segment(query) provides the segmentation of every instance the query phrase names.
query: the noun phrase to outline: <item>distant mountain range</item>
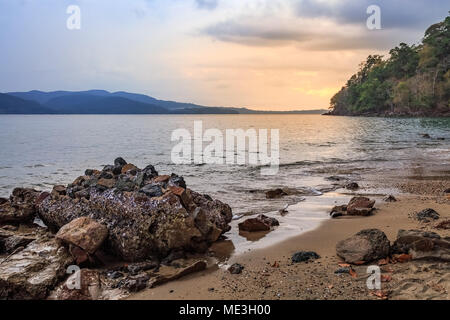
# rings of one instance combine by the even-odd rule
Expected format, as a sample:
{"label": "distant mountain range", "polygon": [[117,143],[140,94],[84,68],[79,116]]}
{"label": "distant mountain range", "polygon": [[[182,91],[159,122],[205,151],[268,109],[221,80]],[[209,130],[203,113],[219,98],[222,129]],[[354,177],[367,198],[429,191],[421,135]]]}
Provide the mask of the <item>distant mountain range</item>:
{"label": "distant mountain range", "polygon": [[102,90],[94,90],[74,92],[66,91],[43,92],[35,90],[27,92],[18,92],[0,93],[0,114],[281,114],[285,113],[294,114],[320,114],[326,112],[326,110],[309,110],[289,111],[285,112],[279,111],[260,111],[244,108],[210,107],[187,103],[159,100],[149,96],[141,94],[122,92],[116,92],[112,93]]}

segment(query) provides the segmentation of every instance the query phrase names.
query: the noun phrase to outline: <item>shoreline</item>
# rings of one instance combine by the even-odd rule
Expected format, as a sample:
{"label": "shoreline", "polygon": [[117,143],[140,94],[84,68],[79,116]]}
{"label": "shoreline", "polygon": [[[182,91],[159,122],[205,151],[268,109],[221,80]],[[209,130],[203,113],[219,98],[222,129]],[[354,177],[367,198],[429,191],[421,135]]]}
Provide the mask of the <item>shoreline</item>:
{"label": "shoreline", "polygon": [[[439,221],[449,220],[450,216],[450,198],[443,196],[403,195],[398,197],[399,201],[391,203],[377,202],[377,210],[372,216],[325,220],[315,229],[264,248],[252,250],[232,257],[227,264],[238,263],[245,267],[241,275],[231,275],[225,267],[221,268],[214,264],[206,270],[166,284],[131,295],[127,299],[148,300],[183,299],[196,300],[221,299],[219,300],[255,299],[380,299],[368,290],[365,284],[367,265],[353,267],[357,275],[356,279],[347,274],[337,276],[334,272],[342,261],[336,254],[336,243],[351,236],[364,229],[377,228],[384,232],[392,244],[400,229],[417,229],[437,232],[433,227],[436,223],[426,224],[420,223],[410,217],[411,213],[432,207],[442,215]],[[429,269],[433,262],[425,261],[413,261],[403,264],[395,264],[386,266],[392,281],[383,284],[382,289],[393,293],[393,298],[402,297],[405,293],[398,289],[402,282],[412,285],[417,282],[417,277],[422,276],[433,282],[444,282],[437,287],[443,287],[444,292],[426,291],[420,296],[407,296],[412,299],[426,299],[430,298],[449,299],[450,279],[439,279],[440,270],[417,273],[422,268]],[[300,250],[317,252],[321,258],[313,262],[293,264],[291,260],[292,254]],[[442,237],[450,237],[449,230],[437,230]],[[449,263],[444,263],[444,268],[449,267]],[[427,286],[419,281],[419,286]]]}

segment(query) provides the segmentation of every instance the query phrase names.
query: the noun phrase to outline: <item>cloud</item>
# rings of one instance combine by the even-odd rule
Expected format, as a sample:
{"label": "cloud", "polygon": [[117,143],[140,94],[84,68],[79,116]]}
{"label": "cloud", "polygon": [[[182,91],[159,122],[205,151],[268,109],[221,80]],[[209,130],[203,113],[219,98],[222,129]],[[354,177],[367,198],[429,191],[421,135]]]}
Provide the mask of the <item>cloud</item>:
{"label": "cloud", "polygon": [[297,16],[308,18],[325,18],[333,20],[339,23],[352,24],[364,24],[368,16],[365,12],[370,5],[378,5],[381,10],[383,28],[418,28],[422,29],[431,23],[436,22],[446,16],[447,12],[441,8],[448,6],[448,0],[417,0],[413,1],[409,0],[346,0],[333,1],[301,0],[296,2],[295,9]]}
{"label": "cloud", "polygon": [[195,0],[196,3],[198,8],[201,9],[209,10],[213,10],[217,8],[219,1],[220,0]]}

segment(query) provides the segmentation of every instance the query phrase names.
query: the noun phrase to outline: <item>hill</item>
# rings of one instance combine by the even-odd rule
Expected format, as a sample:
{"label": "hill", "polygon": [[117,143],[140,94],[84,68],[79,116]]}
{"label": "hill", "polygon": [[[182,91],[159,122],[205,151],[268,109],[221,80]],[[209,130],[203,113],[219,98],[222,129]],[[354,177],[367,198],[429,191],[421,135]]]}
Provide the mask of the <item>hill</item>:
{"label": "hill", "polygon": [[0,93],[0,114],[47,114],[54,113],[54,111],[43,106],[36,102],[23,99],[9,95]]}
{"label": "hill", "polygon": [[390,56],[386,59],[379,55],[371,55],[360,66],[359,71],[348,80],[346,84],[331,100],[330,115],[425,116],[450,116],[450,15],[445,20],[428,28],[422,41],[419,45],[409,45],[402,43],[390,51]]}

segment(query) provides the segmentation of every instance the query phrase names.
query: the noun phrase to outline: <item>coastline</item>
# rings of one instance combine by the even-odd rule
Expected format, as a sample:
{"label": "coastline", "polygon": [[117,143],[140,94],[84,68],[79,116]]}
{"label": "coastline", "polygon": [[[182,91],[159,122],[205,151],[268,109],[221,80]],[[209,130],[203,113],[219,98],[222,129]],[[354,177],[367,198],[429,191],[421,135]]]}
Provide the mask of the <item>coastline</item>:
{"label": "coastline", "polygon": [[[353,299],[381,299],[373,292],[366,287],[367,265],[353,266],[357,278],[347,274],[337,275],[335,272],[342,260],[336,256],[336,243],[351,236],[364,229],[376,228],[384,232],[392,244],[400,229],[410,230],[414,229],[437,232],[444,238],[450,236],[449,230],[435,230],[436,222],[425,224],[412,218],[411,214],[427,208],[432,208],[441,214],[440,222],[450,219],[450,196],[434,193],[425,195],[405,194],[398,196],[398,203],[377,202],[377,209],[373,216],[325,220],[315,229],[268,247],[249,251],[232,257],[227,264],[238,263],[245,267],[241,275],[230,274],[225,267],[221,268],[214,264],[205,271],[132,295],[128,299],[149,300],[182,299],[195,300],[222,299],[227,300],[250,299],[335,299],[340,300]],[[449,299],[450,283],[449,262],[423,261],[419,260],[405,263],[389,264],[381,267],[383,275],[388,275],[392,280],[382,283],[382,290],[392,299]],[[300,250],[317,252],[321,258],[312,262],[295,264],[291,262],[291,255]]]}

